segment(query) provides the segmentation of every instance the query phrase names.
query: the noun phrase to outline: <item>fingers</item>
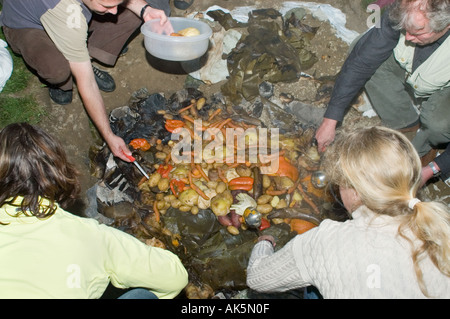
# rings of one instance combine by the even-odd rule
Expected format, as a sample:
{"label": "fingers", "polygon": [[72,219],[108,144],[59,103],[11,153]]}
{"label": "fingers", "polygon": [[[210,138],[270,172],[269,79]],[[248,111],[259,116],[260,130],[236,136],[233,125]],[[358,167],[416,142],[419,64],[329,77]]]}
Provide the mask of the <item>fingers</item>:
{"label": "fingers", "polygon": [[258,238],[258,242],[261,241],[269,241],[272,245],[274,248],[276,245],[276,243],[274,237],[270,235],[262,235]]}
{"label": "fingers", "polygon": [[128,148],[123,139],[115,135],[107,141],[107,143],[110,149],[114,156],[119,158],[126,162],[131,162],[131,157],[132,153],[131,152]]}
{"label": "fingers", "polygon": [[167,23],[168,19],[166,15],[164,14],[165,15],[161,16],[160,21],[160,25],[163,26]]}
{"label": "fingers", "polygon": [[327,148],[328,144],[322,143],[318,143],[317,147],[319,152],[321,152],[322,153],[326,151],[326,146]]}
{"label": "fingers", "polygon": [[312,142],[312,146],[316,146],[319,152],[324,152],[326,150],[326,146],[328,146],[328,144],[326,144],[320,141],[320,142],[318,141],[316,137],[315,137]]}
{"label": "fingers", "polygon": [[132,162],[133,158],[131,154],[131,153],[127,147],[123,148],[119,148],[121,149],[117,152],[113,154],[117,157],[118,157],[123,160],[127,162]]}
{"label": "fingers", "polygon": [[119,158],[126,162],[131,162],[130,157],[131,159],[131,155],[127,156],[124,152],[120,151],[118,152],[113,152],[114,156]]}
{"label": "fingers", "polygon": [[332,143],[335,137],[337,121],[335,120],[327,119],[325,118],[319,128],[317,129],[315,137],[317,142],[318,150],[319,152],[323,152],[327,149],[325,148]]}
{"label": "fingers", "polygon": [[319,135],[319,134],[316,133],[316,136],[313,141],[313,146],[317,146],[317,150],[320,152],[324,152],[326,148],[327,145]]}
{"label": "fingers", "polygon": [[165,34],[170,34],[174,32],[173,26],[172,25],[168,19],[166,17],[166,22],[163,24],[162,24]]}

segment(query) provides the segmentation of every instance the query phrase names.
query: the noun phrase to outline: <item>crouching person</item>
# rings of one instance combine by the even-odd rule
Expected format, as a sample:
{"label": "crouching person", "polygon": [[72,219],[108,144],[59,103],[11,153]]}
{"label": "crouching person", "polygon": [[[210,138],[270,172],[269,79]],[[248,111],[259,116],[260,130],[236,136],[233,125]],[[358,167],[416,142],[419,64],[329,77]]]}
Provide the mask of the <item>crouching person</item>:
{"label": "crouching person", "polygon": [[79,192],[77,173],[73,165],[68,162],[64,151],[60,143],[39,128],[24,123],[8,125],[0,133],[0,256],[0,298],[100,298],[110,283],[119,288],[141,287],[131,296],[138,298],[175,298],[187,283],[187,272],[177,256],[166,250],[145,245],[136,238],[117,229],[101,224],[94,220],[73,215],[64,210],[77,196]]}
{"label": "crouching person", "polygon": [[323,163],[331,182],[339,187],[343,205],[353,218],[345,222],[325,220],[317,227],[297,236],[276,252],[274,252],[274,239],[270,237],[260,237],[251,254],[247,271],[247,285],[258,291],[284,291],[314,285],[324,298],[450,298],[450,246],[450,212],[448,207],[442,203],[421,201],[416,196],[421,183],[421,165],[419,157],[413,146],[401,133],[388,128],[372,127],[339,134],[336,140],[327,149]]}

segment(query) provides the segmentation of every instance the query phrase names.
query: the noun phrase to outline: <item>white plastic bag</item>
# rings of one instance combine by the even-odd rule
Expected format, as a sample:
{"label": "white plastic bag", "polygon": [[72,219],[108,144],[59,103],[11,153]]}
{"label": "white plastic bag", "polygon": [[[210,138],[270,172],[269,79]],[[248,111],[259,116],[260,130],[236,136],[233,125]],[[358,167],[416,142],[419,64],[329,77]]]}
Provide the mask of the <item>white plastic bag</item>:
{"label": "white plastic bag", "polygon": [[13,69],[13,63],[12,58],[9,52],[6,48],[7,47],[7,43],[1,39],[0,40],[0,93],[2,90],[6,83],[9,79],[12,73]]}

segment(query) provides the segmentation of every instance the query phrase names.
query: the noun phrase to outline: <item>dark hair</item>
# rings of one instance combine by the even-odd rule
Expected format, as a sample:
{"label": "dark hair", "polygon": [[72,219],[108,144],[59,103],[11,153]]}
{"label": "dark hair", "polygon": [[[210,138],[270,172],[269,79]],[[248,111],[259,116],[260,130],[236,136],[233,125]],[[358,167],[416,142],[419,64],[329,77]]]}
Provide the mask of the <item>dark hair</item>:
{"label": "dark hair", "polygon": [[[39,218],[45,218],[53,214],[56,210],[55,202],[65,209],[78,197],[80,189],[77,170],[67,159],[65,152],[60,142],[55,139],[38,127],[25,123],[16,123],[6,126],[0,133],[0,207],[6,204],[13,204],[18,197],[23,197],[19,214],[33,215]],[[47,199],[49,203],[43,206],[43,199]]]}

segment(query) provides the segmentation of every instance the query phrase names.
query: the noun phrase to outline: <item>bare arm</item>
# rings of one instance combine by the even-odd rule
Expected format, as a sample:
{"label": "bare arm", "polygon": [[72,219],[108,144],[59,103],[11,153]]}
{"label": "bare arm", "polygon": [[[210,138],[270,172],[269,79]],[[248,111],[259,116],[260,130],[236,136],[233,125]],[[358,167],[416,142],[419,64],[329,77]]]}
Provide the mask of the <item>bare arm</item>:
{"label": "bare arm", "polygon": [[[161,25],[165,24],[167,20],[167,17],[164,11],[151,7],[147,7],[144,12],[144,13],[143,17],[145,22],[152,19],[161,19]],[[142,0],[129,0],[124,3],[125,7],[132,11],[138,16],[140,17],[141,11],[144,6],[148,4],[146,1]]]}
{"label": "bare arm", "polygon": [[70,68],[76,80],[78,89],[87,112],[114,155],[129,163],[129,159],[123,154],[132,155],[122,138],[118,137],[112,132],[106,111],[103,99],[101,95],[95,79],[90,61],[84,62],[70,62]]}

